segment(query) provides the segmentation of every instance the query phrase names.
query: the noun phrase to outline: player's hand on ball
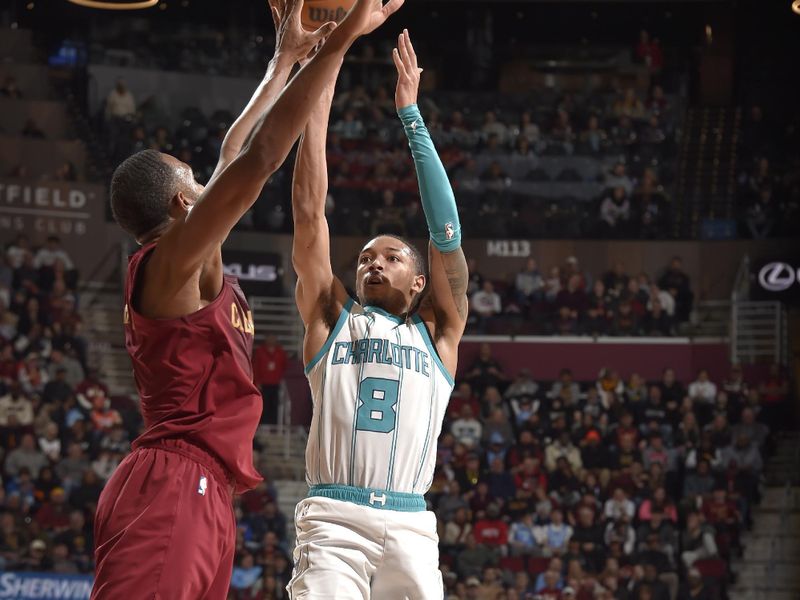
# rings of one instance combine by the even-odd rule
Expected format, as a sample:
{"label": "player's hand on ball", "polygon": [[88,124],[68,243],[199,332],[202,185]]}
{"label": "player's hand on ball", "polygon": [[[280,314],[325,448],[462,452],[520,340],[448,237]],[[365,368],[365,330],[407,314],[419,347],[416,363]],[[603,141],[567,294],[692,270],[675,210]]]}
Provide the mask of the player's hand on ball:
{"label": "player's hand on ball", "polygon": [[398,72],[398,78],[395,96],[396,106],[398,110],[416,103],[420,81],[420,74],[424,70],[418,67],[417,58],[407,29],[399,35],[397,48],[393,49],[393,59]]}
{"label": "player's hand on ball", "polygon": [[382,0],[357,0],[349,12],[347,16],[340,25],[354,39],[369,34],[380,26],[404,4],[405,0],[388,0],[385,5]]}
{"label": "player's hand on ball", "polygon": [[314,31],[308,31],[302,26],[301,15],[303,4],[303,0],[269,0],[270,7],[276,31],[276,54],[283,53],[293,62],[304,60],[312,53],[337,26],[335,22],[327,22]]}

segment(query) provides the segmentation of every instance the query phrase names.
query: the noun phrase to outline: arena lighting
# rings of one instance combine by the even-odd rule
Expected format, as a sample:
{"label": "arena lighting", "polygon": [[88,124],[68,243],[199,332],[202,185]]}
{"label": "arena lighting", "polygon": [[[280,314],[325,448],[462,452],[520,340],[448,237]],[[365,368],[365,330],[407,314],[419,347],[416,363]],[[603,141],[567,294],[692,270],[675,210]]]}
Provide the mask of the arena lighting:
{"label": "arena lighting", "polygon": [[142,0],[134,2],[123,2],[112,0],[67,0],[70,2],[77,5],[90,8],[109,10],[136,10],[149,8],[155,6],[159,0]]}
{"label": "arena lighting", "polygon": [[800,0],[794,0],[791,7],[794,13],[800,15]]}

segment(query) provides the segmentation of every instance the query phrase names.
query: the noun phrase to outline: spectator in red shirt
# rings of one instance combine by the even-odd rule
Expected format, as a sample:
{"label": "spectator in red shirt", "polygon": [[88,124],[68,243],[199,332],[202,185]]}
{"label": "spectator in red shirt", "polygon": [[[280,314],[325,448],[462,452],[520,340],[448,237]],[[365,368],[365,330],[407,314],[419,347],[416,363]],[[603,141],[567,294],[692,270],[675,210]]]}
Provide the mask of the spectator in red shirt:
{"label": "spectator in red shirt", "polygon": [[643,29],[640,33],[640,38],[636,48],[636,58],[647,66],[651,73],[656,73],[660,71],[664,63],[663,51],[657,38],[651,40],[649,32]]}
{"label": "spectator in red shirt", "polygon": [[19,362],[14,356],[12,343],[6,343],[0,351],[0,381],[7,385],[14,381],[18,381],[18,373],[20,366]]}
{"label": "spectator in red shirt", "polygon": [[490,504],[486,511],[486,517],[477,521],[474,530],[474,534],[477,542],[486,546],[499,548],[505,546],[508,542],[508,526],[500,517],[500,512],[499,507],[495,504]]}
{"label": "spectator in red shirt", "polygon": [[59,487],[54,487],[51,492],[49,501],[44,503],[36,513],[35,519],[44,530],[59,532],[65,530],[69,527],[69,514],[71,510],[66,501],[66,495],[63,488]]}
{"label": "spectator in red shirt", "polygon": [[254,382],[261,390],[264,405],[261,419],[261,423],[277,424],[280,385],[283,380],[286,369],[287,359],[286,354],[274,335],[268,334],[260,345],[256,348],[253,359],[254,375]]}

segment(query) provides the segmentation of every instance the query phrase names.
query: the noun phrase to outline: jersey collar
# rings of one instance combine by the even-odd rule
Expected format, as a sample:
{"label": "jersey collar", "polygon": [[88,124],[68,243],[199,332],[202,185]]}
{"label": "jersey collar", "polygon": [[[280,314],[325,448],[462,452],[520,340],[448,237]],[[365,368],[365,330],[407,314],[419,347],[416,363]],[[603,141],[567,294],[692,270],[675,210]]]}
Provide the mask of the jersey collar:
{"label": "jersey collar", "polygon": [[381,315],[385,317],[399,325],[403,324],[405,322],[404,319],[396,315],[390,313],[381,308],[371,305],[367,305],[363,307],[365,313],[376,313]]}

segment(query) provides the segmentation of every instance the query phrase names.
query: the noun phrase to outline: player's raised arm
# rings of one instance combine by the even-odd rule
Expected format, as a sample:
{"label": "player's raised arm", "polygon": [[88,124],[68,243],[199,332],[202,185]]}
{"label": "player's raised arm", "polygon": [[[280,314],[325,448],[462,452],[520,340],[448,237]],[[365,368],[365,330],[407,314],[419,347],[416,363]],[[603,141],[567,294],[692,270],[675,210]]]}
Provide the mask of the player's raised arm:
{"label": "player's raised arm", "polygon": [[313,32],[307,31],[302,25],[300,17],[301,1],[293,4],[288,0],[268,0],[276,32],[276,42],[274,56],[270,61],[265,75],[247,105],[228,131],[222,145],[219,158],[212,179],[237,157],[251,132],[261,116],[274,101],[284,87],[295,64],[306,57],[317,44],[332,32],[336,25],[333,21],[326,23]]}
{"label": "player's raised arm", "polygon": [[[197,271],[211,249],[222,242],[236,223],[255,201],[268,178],[280,167],[303,128],[335,69],[340,65],[347,50],[357,38],[375,29],[403,4],[403,0],[391,0],[384,6],[380,0],[357,0],[352,9],[315,56],[292,80],[258,121],[238,156],[211,181],[195,204],[182,197],[176,197],[175,218],[177,222],[161,237],[147,268],[166,295],[176,294]],[[287,0],[286,10],[297,11],[301,9],[302,0]]]}
{"label": "player's raised arm", "polygon": [[417,174],[422,204],[430,232],[429,255],[430,289],[420,309],[420,316],[431,326],[444,364],[451,372],[455,372],[457,348],[466,324],[468,306],[467,295],[468,269],[461,245],[461,229],[454,194],[446,173],[416,103],[421,72],[407,29],[399,36],[398,46],[392,53],[398,73],[396,93],[396,106],[409,142]]}
{"label": "player's raised arm", "polygon": [[[307,328],[320,318],[332,296],[334,280],[330,259],[329,229],[325,214],[325,204],[328,188],[328,179],[326,155],[327,129],[336,80],[334,75],[313,111],[300,142],[295,166],[292,190],[292,207],[294,226],[292,261],[297,276],[296,301],[302,319]],[[342,288],[341,301],[346,294]]]}

